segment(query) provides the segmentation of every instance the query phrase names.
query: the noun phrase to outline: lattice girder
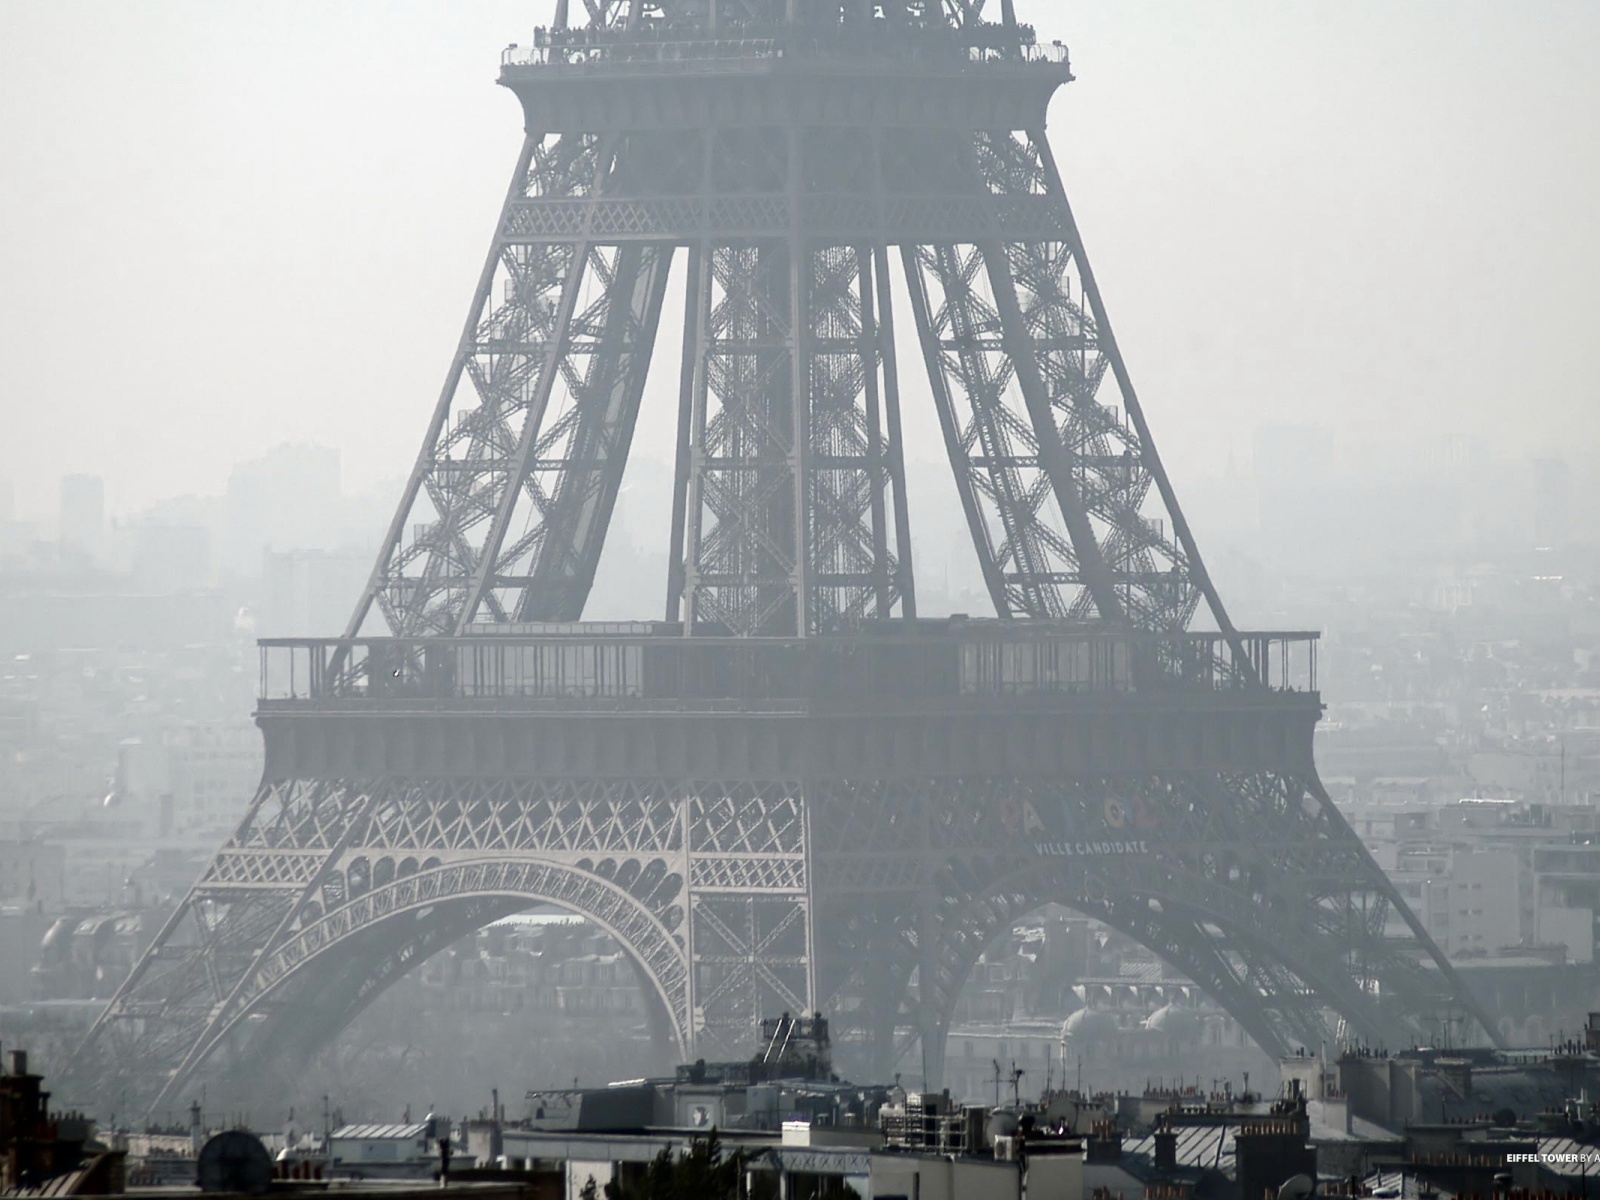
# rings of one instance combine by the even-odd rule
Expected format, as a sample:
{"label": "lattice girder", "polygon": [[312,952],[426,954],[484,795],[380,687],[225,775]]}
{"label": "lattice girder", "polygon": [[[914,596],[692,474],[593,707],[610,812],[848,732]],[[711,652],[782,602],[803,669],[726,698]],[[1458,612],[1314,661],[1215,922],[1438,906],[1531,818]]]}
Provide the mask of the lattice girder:
{"label": "lattice girder", "polygon": [[[462,630],[472,620],[572,620],[582,611],[627,456],[675,245],[691,246],[674,563],[668,606],[697,629],[741,635],[824,632],[913,609],[886,250],[892,240],[881,225],[841,244],[822,210],[860,201],[878,210],[895,196],[943,197],[935,205],[973,206],[975,240],[903,247],[912,305],[949,454],[992,598],[1002,615],[1102,617],[1154,629],[1183,629],[1209,589],[1163,478],[1135,399],[1119,375],[1111,401],[1100,395],[1117,359],[1048,148],[1034,135],[730,128],[655,134],[531,139],[494,246],[508,297],[463,344],[452,378],[471,380],[477,407],[450,400],[431,456],[426,452],[371,597],[397,632]],[[676,203],[665,228],[655,216],[640,240],[620,240],[605,205]],[[726,191],[771,210],[755,237],[727,242]],[[1004,215],[1037,207],[1054,215],[1020,237]],[[544,216],[559,210],[578,223],[552,241]],[[418,521],[425,501],[437,519]]]}
{"label": "lattice girder", "polygon": [[[878,316],[883,290],[875,283],[877,264],[871,251],[847,246],[808,251],[792,241],[786,246],[710,247],[690,285],[681,465],[682,511],[670,611],[684,611],[690,632],[723,632],[737,636],[832,631],[899,614],[911,593],[892,333]],[[804,312],[805,336],[797,335],[794,314]]]}
{"label": "lattice girder", "polygon": [[[428,912],[415,937],[445,945],[436,922],[540,900],[589,915],[618,938],[663,1006],[680,1045],[702,1053],[737,1053],[756,1015],[828,1001],[872,1036],[880,1061],[920,1039],[929,1071],[939,1070],[943,1032],[968,971],[990,941],[1029,910],[1053,901],[1098,917],[1144,942],[1222,1003],[1268,1049],[1308,1042],[1333,1011],[1374,1042],[1417,1036],[1416,1021],[1450,1000],[1452,977],[1424,939],[1388,936],[1388,883],[1313,785],[1291,774],[1262,772],[1058,780],[1005,777],[723,788],[659,781],[425,779],[270,784],[96,1029],[111,1044],[136,1025],[138,1050],[124,1070],[158,1069],[174,1087],[218,1051],[249,1058],[237,1036],[323,987],[356,989],[326,1011],[357,1011],[371,996],[329,965],[356,955],[384,978],[414,961],[416,938],[376,951],[395,921]],[[1049,848],[1073,840],[1118,841],[1138,853],[1138,873],[1118,857],[1057,856]]]}
{"label": "lattice girder", "polygon": [[[284,1007],[315,1005],[330,1037],[371,998],[371,988],[358,988],[344,1000],[320,994],[349,973],[341,964],[358,958],[389,971],[418,962],[419,946],[437,948],[472,930],[481,915],[548,902],[581,914],[615,936],[656,998],[681,1052],[739,1052],[754,1016],[775,1007],[803,1011],[814,997],[809,844],[799,785],[721,787],[680,781],[502,780],[471,778],[401,778],[308,783],[289,779],[264,785],[247,819],[218,855],[98,1022],[88,1042],[119,1043],[136,1024],[135,1047],[119,1065],[126,1080],[162,1081],[167,1095],[220,1051],[249,1060],[260,1028]],[[402,935],[392,950],[380,949],[398,928]]]}
{"label": "lattice girder", "polygon": [[[1077,780],[1064,784],[1002,779],[933,782],[918,788],[881,787],[820,801],[819,886],[828,897],[821,922],[853,929],[855,908],[890,903],[891,917],[871,925],[871,952],[822,950],[824,992],[872,1010],[880,1024],[887,1004],[906,1026],[902,1050],[921,1034],[930,1071],[941,1063],[943,1033],[965,977],[984,948],[1030,910],[1055,902],[1105,920],[1154,950],[1226,1007],[1269,1052],[1331,1036],[1330,1013],[1375,1042],[1398,1043],[1426,1036],[1425,1018],[1466,993],[1426,936],[1390,936],[1384,927],[1393,889],[1352,832],[1323,801],[1317,783],[1275,771],[1219,776]],[[1064,836],[1098,842],[1137,839],[1139,871],[1129,872],[1120,857],[1041,857],[1035,846]],[[876,987],[894,979],[900,1000],[864,996],[863,960],[886,964]],[[1267,997],[1251,981],[1263,979],[1279,983]],[[1468,1002],[1468,1011],[1487,1028],[1487,1018]]]}
{"label": "lattice girder", "polygon": [[619,138],[529,136],[513,177],[500,225],[424,445],[350,632],[360,631],[375,606],[391,630],[416,635],[457,633],[484,611],[490,619],[575,619],[587,597],[634,428],[673,254],[671,246],[600,246],[590,241],[539,242],[505,236],[520,205],[566,201],[590,203],[605,195],[612,176],[627,166],[619,161]]}

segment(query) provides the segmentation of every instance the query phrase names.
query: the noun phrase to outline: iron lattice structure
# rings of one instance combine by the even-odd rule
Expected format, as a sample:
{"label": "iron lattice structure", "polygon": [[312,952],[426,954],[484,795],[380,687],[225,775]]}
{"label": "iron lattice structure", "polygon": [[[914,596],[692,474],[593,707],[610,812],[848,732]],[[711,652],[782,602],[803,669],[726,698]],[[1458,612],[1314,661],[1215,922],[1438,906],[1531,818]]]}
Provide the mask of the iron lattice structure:
{"label": "iron lattice structure", "polygon": [[[660,1031],[689,1056],[738,1052],[757,1015],[827,1008],[885,1071],[916,1041],[934,1083],[956,994],[982,948],[1030,908],[1059,901],[1124,930],[1194,979],[1271,1051],[1345,1034],[1399,1046],[1445,1008],[1488,1023],[1320,787],[1310,753],[1317,701],[1310,635],[1239,633],[1227,618],[1166,475],[1106,315],[1044,130],[1047,101],[1070,76],[1064,49],[1038,45],[1007,4],[710,0],[586,4],[581,24],[562,5],[530,50],[508,49],[500,80],[522,99],[528,130],[454,361],[370,584],[341,640],[263,643],[266,776],[247,814],[97,1023],[82,1058],[163,1099],[208,1063],[291,1062],[319,1046],[407,968],[489,920],[543,900],[583,913],[621,941],[656,1000]],[[665,619],[612,628],[581,623],[642,402],[675,263],[686,288]],[[895,325],[909,323],[995,617],[977,621],[917,617]]]}

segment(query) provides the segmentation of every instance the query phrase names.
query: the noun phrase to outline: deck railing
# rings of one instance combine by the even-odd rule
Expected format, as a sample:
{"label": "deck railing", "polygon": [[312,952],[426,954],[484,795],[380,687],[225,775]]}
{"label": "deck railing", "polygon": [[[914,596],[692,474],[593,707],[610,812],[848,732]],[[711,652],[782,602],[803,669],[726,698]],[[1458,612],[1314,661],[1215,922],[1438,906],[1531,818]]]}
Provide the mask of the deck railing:
{"label": "deck railing", "polygon": [[1317,635],[1300,631],[1240,634],[1241,663],[1228,639],[1210,632],[1165,636],[1049,631],[996,625],[985,629],[913,635],[870,634],[802,639],[685,638],[664,627],[657,633],[578,625],[431,639],[271,639],[260,642],[262,706],[304,702],[476,701],[603,701],[619,707],[668,705],[793,707],[945,704],[984,699],[1123,693],[1257,690],[1315,692]]}
{"label": "deck railing", "polygon": [[1069,68],[1069,50],[1064,44],[971,45],[941,31],[896,35],[880,27],[863,34],[844,30],[825,36],[785,32],[772,36],[697,37],[675,29],[656,34],[576,30],[560,33],[538,30],[533,46],[508,46],[502,53],[502,69],[599,66],[627,71],[675,71],[691,66],[706,67],[782,60],[805,61],[942,64],[958,68],[980,65],[1049,65]]}

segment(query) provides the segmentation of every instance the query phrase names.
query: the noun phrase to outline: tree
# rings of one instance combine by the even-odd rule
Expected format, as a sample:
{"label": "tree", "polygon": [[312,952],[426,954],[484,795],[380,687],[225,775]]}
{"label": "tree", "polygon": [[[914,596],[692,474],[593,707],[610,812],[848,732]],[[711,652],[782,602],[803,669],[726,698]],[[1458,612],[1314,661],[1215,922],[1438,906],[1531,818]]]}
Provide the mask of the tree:
{"label": "tree", "polygon": [[670,1147],[664,1148],[648,1166],[643,1179],[636,1185],[625,1185],[617,1181],[606,1183],[604,1191],[607,1200],[740,1200],[740,1182],[746,1163],[746,1156],[741,1152],[725,1157],[717,1132],[714,1128],[705,1139],[693,1138],[686,1154],[680,1157],[674,1155]]}
{"label": "tree", "polygon": [[[740,1187],[752,1160],[743,1150],[726,1156],[715,1128],[705,1139],[694,1138],[683,1156],[675,1156],[670,1147],[664,1149],[648,1164],[642,1179],[632,1183],[610,1182],[604,1186],[604,1200],[774,1200],[778,1191],[775,1173],[758,1171],[747,1192]],[[809,1200],[860,1200],[858,1193],[838,1179],[827,1179]],[[580,1193],[581,1200],[598,1200],[592,1178]]]}
{"label": "tree", "polygon": [[828,1176],[817,1191],[813,1195],[810,1200],[861,1200],[859,1193],[841,1178],[834,1176]]}

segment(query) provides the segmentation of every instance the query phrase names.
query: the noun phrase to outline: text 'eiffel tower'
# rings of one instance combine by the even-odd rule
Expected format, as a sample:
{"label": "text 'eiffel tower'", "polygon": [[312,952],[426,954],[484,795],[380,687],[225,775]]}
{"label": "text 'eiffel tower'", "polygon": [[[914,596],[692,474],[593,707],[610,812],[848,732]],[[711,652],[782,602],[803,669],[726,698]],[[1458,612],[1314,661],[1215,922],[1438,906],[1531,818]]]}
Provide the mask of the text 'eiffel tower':
{"label": "text 'eiffel tower'", "polygon": [[[374,573],[344,639],[263,642],[264,779],[244,818],[97,1023],[78,1065],[159,1102],[206,1066],[297,1062],[425,956],[506,913],[551,902],[603,926],[635,961],[662,1030],[687,1057],[741,1054],[759,1015],[827,1009],[864,1068],[888,1071],[914,1041],[935,1087],[956,993],[985,945],[1038,905],[1061,902],[1137,939],[1215,998],[1270,1052],[1347,1035],[1402,1046],[1445,1008],[1488,1022],[1324,792],[1313,767],[1315,636],[1236,631],[1207,576],[1114,339],[1044,131],[1048,101],[1071,78],[1065,51],[981,0],[588,0],[581,23],[562,0],[531,50],[507,50],[500,81],[522,100],[528,130],[459,347]],[[667,597],[634,626],[580,622],[619,490],[672,277],[686,282]],[[994,617],[918,617],[902,441],[904,421],[938,422]],[[912,404],[904,411],[895,324],[911,322],[922,352]]]}

